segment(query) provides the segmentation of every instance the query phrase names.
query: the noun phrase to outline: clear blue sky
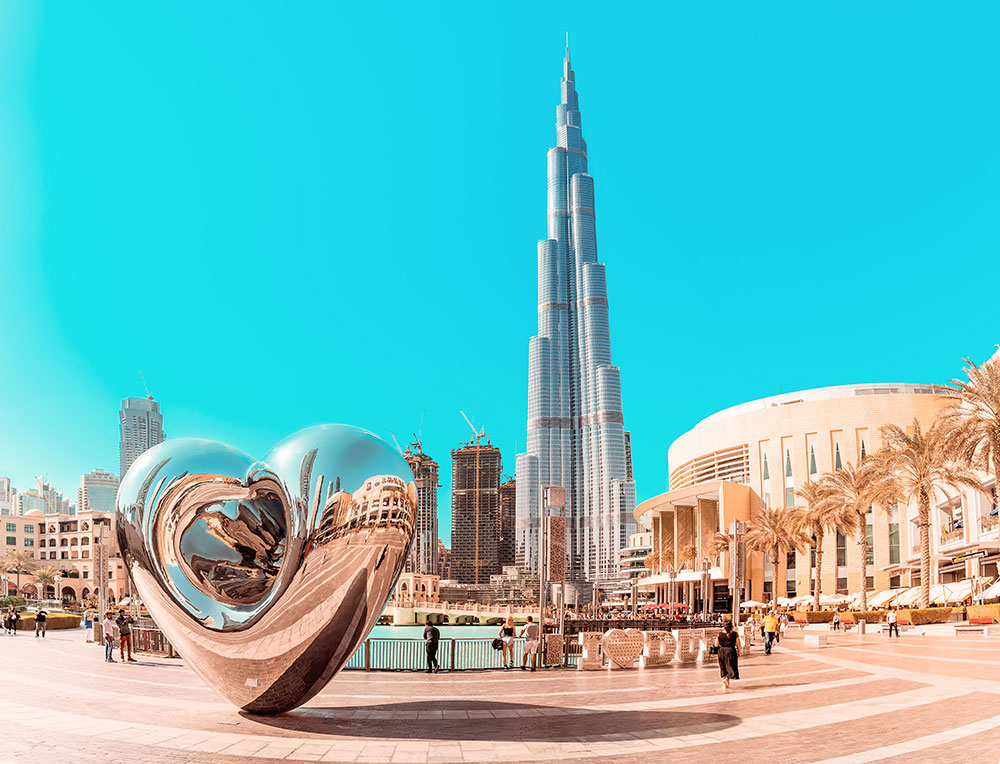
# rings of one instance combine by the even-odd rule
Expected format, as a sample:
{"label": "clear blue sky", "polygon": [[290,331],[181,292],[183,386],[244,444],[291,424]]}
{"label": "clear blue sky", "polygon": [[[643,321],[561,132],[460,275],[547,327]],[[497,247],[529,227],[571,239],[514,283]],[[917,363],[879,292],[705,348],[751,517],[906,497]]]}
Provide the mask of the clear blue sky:
{"label": "clear blue sky", "polygon": [[622,371],[626,425],[631,429],[639,499],[665,489],[668,443],[702,417],[730,404],[793,389],[859,381],[946,381],[959,373],[962,355],[985,359],[1000,339],[996,294],[1000,267],[1000,51],[996,3],[657,3],[639,5],[509,3],[62,3],[0,4],[0,471],[25,489],[41,471],[74,499],[80,473],[95,467],[117,471],[119,399],[142,394],[139,368],[163,407],[167,435],[213,437],[258,454],[292,431],[317,422],[343,421],[406,439],[423,422],[424,448],[442,463],[441,536],[450,538],[450,450],[470,434],[458,409],[474,415],[502,450],[508,472],[525,437],[527,340],[535,331],[535,241],[545,235],[545,152],[553,142],[564,31],[569,29],[597,197],[599,257],[608,265],[613,354]]}

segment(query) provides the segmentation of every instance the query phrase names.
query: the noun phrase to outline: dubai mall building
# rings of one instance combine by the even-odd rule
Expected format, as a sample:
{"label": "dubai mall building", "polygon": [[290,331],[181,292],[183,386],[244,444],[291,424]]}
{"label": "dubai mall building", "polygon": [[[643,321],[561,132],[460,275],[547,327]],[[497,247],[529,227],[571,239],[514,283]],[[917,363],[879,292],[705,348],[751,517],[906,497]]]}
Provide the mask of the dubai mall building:
{"label": "dubai mall building", "polygon": [[[749,521],[764,506],[801,506],[795,488],[881,448],[883,427],[892,424],[905,428],[916,419],[926,428],[946,403],[935,386],[910,384],[863,384],[821,388],[774,396],[728,408],[706,418],[674,441],[669,450],[669,491],[639,504],[634,516],[652,530],[655,563],[650,575],[642,580],[639,588],[654,592],[657,602],[666,602],[671,595],[698,609],[706,594],[710,608],[720,609],[729,596],[727,554],[713,550],[714,535],[735,520]],[[822,593],[858,594],[863,584],[870,593],[919,585],[919,535],[915,506],[885,510],[877,507],[868,515],[868,566],[864,583],[858,541],[835,532],[827,533],[823,546]],[[984,479],[985,494],[971,491],[938,504],[932,511],[932,547],[931,584],[960,583],[947,589],[949,597],[969,597],[974,579],[985,576],[996,578],[999,553],[996,489],[993,478]],[[746,570],[749,598],[767,602],[773,598],[775,575],[789,598],[812,592],[814,552],[790,552],[774,572],[760,554],[749,555]]]}

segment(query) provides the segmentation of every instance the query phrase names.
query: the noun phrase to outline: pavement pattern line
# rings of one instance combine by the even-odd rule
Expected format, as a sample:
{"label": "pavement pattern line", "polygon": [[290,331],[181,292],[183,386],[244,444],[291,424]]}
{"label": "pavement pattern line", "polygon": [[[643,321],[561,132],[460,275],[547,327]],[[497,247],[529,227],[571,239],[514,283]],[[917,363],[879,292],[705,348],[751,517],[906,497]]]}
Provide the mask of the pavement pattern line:
{"label": "pavement pattern line", "polygon": [[[811,764],[865,764],[905,754],[917,753],[931,747],[954,742],[961,739],[1000,727],[1000,714],[965,725],[898,743],[814,762]],[[955,757],[960,760],[960,756]]]}

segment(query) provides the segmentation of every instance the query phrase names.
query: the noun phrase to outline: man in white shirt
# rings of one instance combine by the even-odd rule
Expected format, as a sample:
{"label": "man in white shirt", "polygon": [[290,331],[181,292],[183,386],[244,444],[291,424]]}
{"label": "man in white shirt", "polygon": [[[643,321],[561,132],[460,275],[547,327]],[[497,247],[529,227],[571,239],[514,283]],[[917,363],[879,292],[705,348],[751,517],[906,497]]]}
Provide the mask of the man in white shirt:
{"label": "man in white shirt", "polygon": [[105,657],[105,662],[116,662],[113,658],[115,639],[115,632],[116,628],[115,623],[112,617],[112,612],[108,611],[102,624],[102,628],[105,647],[106,652]]}
{"label": "man in white shirt", "polygon": [[536,671],[538,660],[539,638],[540,630],[538,624],[534,622],[532,616],[527,616],[527,623],[520,635],[526,639],[522,661],[522,670],[526,670],[527,659],[529,654],[532,656],[532,662],[531,671]]}
{"label": "man in white shirt", "polygon": [[894,630],[898,639],[900,637],[897,620],[897,614],[895,608],[893,608],[888,611],[886,618],[890,640]]}

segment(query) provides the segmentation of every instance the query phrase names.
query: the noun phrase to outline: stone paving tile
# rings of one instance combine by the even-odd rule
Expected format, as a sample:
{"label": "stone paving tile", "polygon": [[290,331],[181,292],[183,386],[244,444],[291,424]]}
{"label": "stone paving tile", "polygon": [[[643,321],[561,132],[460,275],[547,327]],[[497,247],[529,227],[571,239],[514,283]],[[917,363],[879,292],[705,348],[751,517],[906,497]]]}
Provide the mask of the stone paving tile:
{"label": "stone paving tile", "polygon": [[[38,662],[39,644],[0,640],[0,669],[15,677],[21,665],[45,666],[15,697],[0,698],[4,737],[18,741],[0,752],[26,764],[66,760],[77,764],[129,762],[219,764],[272,760],[449,764],[465,761],[600,761],[649,764],[669,755],[672,762],[718,762],[746,758],[748,751],[767,750],[770,761],[806,762],[866,752],[885,760],[898,746],[956,728],[962,737],[940,747],[971,761],[997,743],[998,728],[990,719],[1000,705],[1000,671],[992,678],[998,640],[969,646],[940,637],[913,637],[890,646],[878,639],[835,638],[833,647],[809,652],[791,638],[770,659],[755,653],[742,663],[740,689],[723,694],[712,665],[661,671],[605,672],[545,671],[524,679],[488,673],[424,676],[403,674],[348,674],[343,695],[328,689],[303,710],[268,720],[241,714],[204,689],[185,666],[149,662],[102,673],[80,662],[90,648],[57,635],[45,645],[45,663]],[[907,764],[924,760],[910,751]],[[84,686],[79,675],[91,675]]]}

